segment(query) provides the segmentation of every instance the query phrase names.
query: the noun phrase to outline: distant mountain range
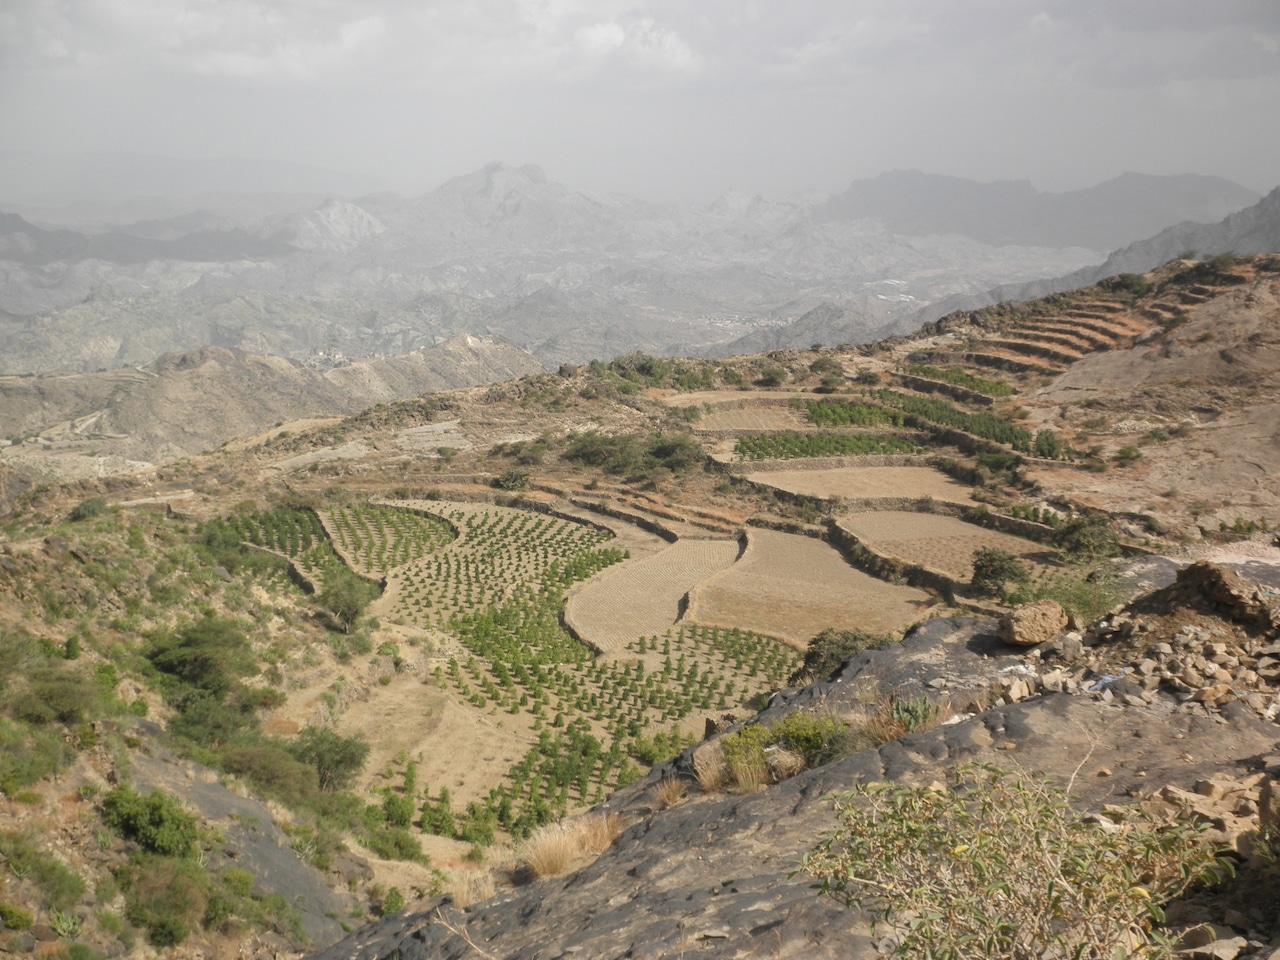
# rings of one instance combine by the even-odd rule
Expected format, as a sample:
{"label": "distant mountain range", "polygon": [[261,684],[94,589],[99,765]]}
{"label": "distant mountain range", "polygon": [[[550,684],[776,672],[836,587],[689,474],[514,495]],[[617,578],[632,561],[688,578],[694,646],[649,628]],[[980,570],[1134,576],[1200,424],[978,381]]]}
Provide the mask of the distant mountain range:
{"label": "distant mountain range", "polygon": [[[973,310],[1007,300],[1025,301],[1091,285],[1105,278],[1125,273],[1145,273],[1177,257],[1188,254],[1204,258],[1224,254],[1247,255],[1280,252],[1280,190],[1279,186],[1252,206],[1229,215],[1216,223],[1183,222],[1163,230],[1154,236],[1131,244],[1114,252],[1101,264],[1084,268],[1061,276],[1024,283],[1002,285],[977,295],[963,295],[943,299],[927,306],[913,320],[924,323],[958,310]],[[899,333],[915,327],[911,323],[899,324]]]}
{"label": "distant mountain range", "polygon": [[65,461],[84,463],[100,456],[158,463],[200,453],[229,439],[259,433],[284,420],[353,414],[375,404],[433,392],[504,381],[545,369],[533,356],[502,340],[460,335],[438,346],[401,356],[353,363],[321,371],[291,360],[216,347],[167,354],[141,366],[88,374],[0,377],[0,437],[27,441],[0,452],[0,465],[16,464],[38,474],[43,461],[51,472],[65,471]]}
{"label": "distant mountain range", "polygon": [[1102,259],[1106,251],[1189,217],[1214,220],[1257,199],[1251,191],[1217,178],[1125,175],[1098,187],[1069,194],[1039,194],[1024,183],[988,184],[903,171],[855,183],[842,195],[773,201],[731,192],[704,209],[655,204],[625,196],[595,196],[554,183],[538,167],[492,164],[413,199],[383,193],[306,204],[223,201],[187,212],[106,222],[101,209],[0,218],[0,372],[91,370],[143,363],[163,353],[212,346],[315,362],[405,354],[465,333],[504,337],[552,365],[639,350],[655,354],[720,355],[812,342],[860,342],[916,321],[922,308],[984,296],[987,290],[1071,274]]}
{"label": "distant mountain range", "polygon": [[814,208],[815,221],[877,219],[892,232],[905,235],[958,234],[987,244],[1060,247],[1076,246],[1109,251],[1183,221],[1214,222],[1259,200],[1260,194],[1225,179],[1198,175],[1158,176],[1129,173],[1090,188],[1059,193],[1036,192],[1028,181],[1001,181],[986,183],[913,171],[893,171],[872,179],[856,181],[849,189]]}

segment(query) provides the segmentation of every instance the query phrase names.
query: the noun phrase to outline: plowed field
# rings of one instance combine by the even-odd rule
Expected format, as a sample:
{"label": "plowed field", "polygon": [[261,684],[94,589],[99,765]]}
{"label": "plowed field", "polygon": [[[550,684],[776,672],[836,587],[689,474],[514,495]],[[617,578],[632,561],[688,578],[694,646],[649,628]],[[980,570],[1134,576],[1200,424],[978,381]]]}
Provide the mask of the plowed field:
{"label": "plowed field", "polygon": [[584,641],[605,652],[619,648],[641,637],[661,634],[677,621],[680,599],[701,581],[733,564],[739,552],[738,542],[731,540],[701,540],[681,539],[656,555],[619,566],[601,574],[570,597],[565,608],[565,618]]}
{"label": "plowed field", "polygon": [[972,503],[971,489],[932,467],[841,467],[816,470],[792,470],[752,473],[747,475],[748,480],[798,494],[819,497],[837,497],[848,500],[885,497],[921,498],[931,497],[937,500],[958,503]]}
{"label": "plowed field", "polygon": [[889,584],[869,576],[849,565],[834,547],[813,538],[751,528],[749,549],[738,564],[694,588],[686,620],[708,625],[749,629],[773,635],[800,647],[824,628],[864,629],[876,632],[898,632],[920,618],[932,598],[920,589]]}
{"label": "plowed field", "polygon": [[983,547],[998,548],[1033,561],[1048,559],[1053,553],[1044,545],[945,516],[896,511],[850,514],[839,520],[840,526],[852,533],[872,551],[940,572],[956,580],[967,580],[972,572],[972,557],[975,550]]}

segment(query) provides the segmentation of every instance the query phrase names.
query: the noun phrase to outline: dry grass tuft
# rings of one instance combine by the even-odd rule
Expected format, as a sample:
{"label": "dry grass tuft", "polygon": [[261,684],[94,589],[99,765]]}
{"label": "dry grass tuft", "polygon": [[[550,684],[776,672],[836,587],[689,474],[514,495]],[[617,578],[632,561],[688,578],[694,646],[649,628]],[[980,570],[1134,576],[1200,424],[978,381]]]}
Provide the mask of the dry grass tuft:
{"label": "dry grass tuft", "polygon": [[774,782],[780,782],[795,776],[808,767],[804,756],[791,750],[780,747],[776,747],[766,752],[766,762],[769,774]]}
{"label": "dry grass tuft", "polygon": [[656,796],[657,809],[666,809],[672,806],[685,796],[687,789],[687,784],[679,778],[669,776],[663,778],[658,785]]}
{"label": "dry grass tuft", "polygon": [[483,874],[455,877],[444,887],[444,893],[451,898],[454,906],[458,908],[465,908],[475,903],[490,899],[496,891],[493,875],[488,872]]}
{"label": "dry grass tuft", "polygon": [[696,751],[693,760],[694,772],[700,787],[705,792],[710,793],[717,792],[725,788],[729,781],[729,774],[722,750],[717,743]]}
{"label": "dry grass tuft", "polygon": [[582,848],[587,851],[598,854],[609,848],[625,828],[625,822],[621,814],[610,813],[585,816],[574,821],[580,840]]}
{"label": "dry grass tuft", "polygon": [[521,846],[521,857],[537,876],[554,876],[566,871],[572,863],[588,854],[599,854],[611,845],[625,826],[623,818],[617,814],[587,816],[546,825],[535,831]]}

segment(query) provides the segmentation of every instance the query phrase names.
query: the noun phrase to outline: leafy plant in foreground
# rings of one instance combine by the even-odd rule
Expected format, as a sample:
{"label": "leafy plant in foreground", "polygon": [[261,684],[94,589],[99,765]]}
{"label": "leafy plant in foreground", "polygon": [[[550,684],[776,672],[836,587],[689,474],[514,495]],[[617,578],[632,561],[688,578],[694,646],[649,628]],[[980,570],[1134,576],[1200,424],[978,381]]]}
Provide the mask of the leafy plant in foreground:
{"label": "leafy plant in foreground", "polygon": [[817,878],[821,890],[851,906],[868,906],[893,935],[882,941],[891,956],[967,960],[1056,956],[1093,960],[1117,957],[1171,957],[1174,943],[1152,928],[1164,919],[1160,907],[1198,882],[1216,880],[1231,868],[1193,825],[1165,826],[1136,810],[1123,829],[1111,830],[1086,821],[1069,805],[1067,795],[1044,782],[1022,778],[992,766],[969,765],[957,771],[953,788],[943,790],[878,783],[864,785],[836,799],[839,826],[804,858],[799,870]]}

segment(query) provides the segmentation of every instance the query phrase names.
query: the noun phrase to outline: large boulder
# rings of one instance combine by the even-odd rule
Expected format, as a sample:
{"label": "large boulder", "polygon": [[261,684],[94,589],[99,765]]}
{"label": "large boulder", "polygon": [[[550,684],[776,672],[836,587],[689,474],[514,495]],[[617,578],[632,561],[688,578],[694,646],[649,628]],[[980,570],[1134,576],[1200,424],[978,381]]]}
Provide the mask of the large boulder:
{"label": "large boulder", "polygon": [[1019,646],[1035,646],[1053,639],[1068,627],[1068,617],[1060,604],[1051,600],[1040,600],[1023,605],[999,619],[997,631],[999,639],[1008,644]]}

